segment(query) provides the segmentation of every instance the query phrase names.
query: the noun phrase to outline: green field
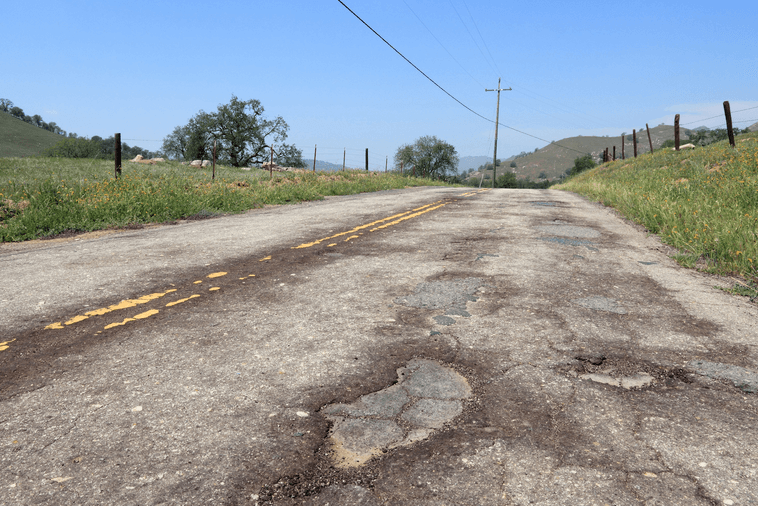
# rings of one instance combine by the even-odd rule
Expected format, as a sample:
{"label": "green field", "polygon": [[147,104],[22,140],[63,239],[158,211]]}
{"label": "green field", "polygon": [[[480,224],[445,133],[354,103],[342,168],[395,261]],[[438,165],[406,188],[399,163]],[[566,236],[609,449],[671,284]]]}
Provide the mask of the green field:
{"label": "green field", "polygon": [[13,117],[9,114],[0,112],[0,158],[7,157],[23,157],[40,155],[44,151],[63,139],[62,136],[32,125]]}
{"label": "green field", "polygon": [[211,176],[211,169],[190,168],[177,162],[164,162],[153,165],[142,165],[125,161],[122,176],[115,180],[113,161],[33,157],[29,158],[0,158],[0,242],[21,241],[71,232],[80,232],[125,227],[154,222],[166,222],[190,217],[197,218],[242,212],[269,204],[282,204],[321,199],[325,196],[351,194],[416,186],[445,185],[439,182],[389,173],[368,173],[364,171],[275,173],[271,179],[268,172],[256,169],[250,171],[217,165],[215,181]]}
{"label": "green field", "polygon": [[753,283],[758,281],[758,133],[738,135],[735,149],[726,142],[719,142],[703,147],[677,152],[670,149],[656,151],[634,159],[620,160],[602,165],[574,177],[562,184],[554,187],[579,193],[616,209],[623,215],[640,224],[680,251],[675,257],[682,265],[717,274],[738,275]]}

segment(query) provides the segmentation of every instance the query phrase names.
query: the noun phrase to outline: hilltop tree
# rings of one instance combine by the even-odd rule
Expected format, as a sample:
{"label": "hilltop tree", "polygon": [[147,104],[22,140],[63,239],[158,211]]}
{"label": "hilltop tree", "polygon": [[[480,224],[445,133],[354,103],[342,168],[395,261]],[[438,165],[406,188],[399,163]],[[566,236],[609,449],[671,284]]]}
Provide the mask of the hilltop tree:
{"label": "hilltop tree", "polygon": [[8,99],[0,98],[0,109],[4,112],[8,113],[14,106],[13,102]]}
{"label": "hilltop tree", "polygon": [[402,162],[406,171],[413,170],[417,176],[426,177],[445,176],[449,173],[456,173],[459,160],[455,147],[433,136],[422,136],[414,144],[401,146],[397,151],[394,158],[395,168],[399,169]]}

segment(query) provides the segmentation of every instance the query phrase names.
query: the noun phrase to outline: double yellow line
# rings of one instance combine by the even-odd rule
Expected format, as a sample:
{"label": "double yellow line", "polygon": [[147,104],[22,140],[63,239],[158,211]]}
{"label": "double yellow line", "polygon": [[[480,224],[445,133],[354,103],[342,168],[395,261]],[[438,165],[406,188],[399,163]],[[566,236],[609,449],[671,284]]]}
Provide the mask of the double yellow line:
{"label": "double yellow line", "polygon": [[[344,243],[360,237],[365,230],[372,232],[384,229],[443,207],[448,203],[441,200],[411,210],[358,226],[346,231],[292,247],[291,249],[303,249],[313,247],[326,242],[341,238]],[[126,299],[116,304],[86,312],[75,316],[68,320],[52,323],[43,328],[47,330],[63,329],[96,316],[101,316],[113,312],[138,306],[161,298],[179,290],[175,288],[150,294],[134,299]],[[103,330],[125,325],[131,322],[151,317],[161,312],[157,309],[152,309],[104,326]],[[199,293],[167,303],[165,307],[169,308],[201,296]],[[207,275],[206,278],[213,279],[225,276],[228,272],[216,272]],[[6,350],[14,340],[0,343],[0,351]],[[478,191],[464,193],[457,197],[464,197],[471,196],[487,190],[483,189]],[[271,260],[271,254],[260,259],[261,262]],[[238,279],[244,280],[255,276],[255,273]],[[221,287],[213,286],[208,291],[218,291]],[[337,241],[326,245],[330,247],[337,246]],[[203,280],[197,280],[192,283],[196,285],[203,283]]]}

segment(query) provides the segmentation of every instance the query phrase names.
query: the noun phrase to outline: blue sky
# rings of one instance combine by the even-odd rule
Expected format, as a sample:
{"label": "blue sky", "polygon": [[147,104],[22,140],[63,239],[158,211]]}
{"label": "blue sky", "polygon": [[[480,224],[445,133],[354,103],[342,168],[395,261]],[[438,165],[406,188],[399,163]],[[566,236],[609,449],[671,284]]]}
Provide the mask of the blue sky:
{"label": "blue sky", "polygon": [[[377,37],[336,0],[288,1],[171,2],[162,0],[109,2],[29,0],[4,6],[3,41],[0,47],[0,97],[82,136],[120,134],[128,143],[156,151],[164,137],[200,110],[211,111],[232,97],[261,100],[268,117],[282,116],[290,127],[288,142],[296,144],[308,159],[318,144],[318,158],[340,164],[346,147],[349,165],[362,166],[364,149],[369,148],[372,167],[383,168],[386,155],[391,159],[398,147],[424,135],[434,135],[454,145],[460,155],[492,155],[494,124],[477,117],[439,90]],[[729,100],[734,113],[734,122],[758,119],[758,4],[753,0],[728,2],[680,1],[659,2],[438,0],[387,0],[380,2],[344,0],[347,5],[424,72],[465,105],[494,121],[497,94],[483,90],[496,87],[498,78],[513,91],[501,92],[500,123],[549,141],[576,135],[617,135],[648,124],[673,123],[673,115],[680,112],[682,125],[718,127],[723,118],[703,119],[723,114],[722,101]],[[500,158],[544,146],[544,142],[501,126],[497,152]]]}

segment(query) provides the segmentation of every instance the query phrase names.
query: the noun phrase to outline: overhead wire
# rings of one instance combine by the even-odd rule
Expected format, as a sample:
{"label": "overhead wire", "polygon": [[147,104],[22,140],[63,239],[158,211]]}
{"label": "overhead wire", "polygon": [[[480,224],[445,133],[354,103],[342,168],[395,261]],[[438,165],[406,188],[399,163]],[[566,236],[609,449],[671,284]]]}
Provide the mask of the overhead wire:
{"label": "overhead wire", "polygon": [[484,54],[475,38],[473,36],[465,23],[455,7],[451,0],[448,1],[472,40],[475,44],[480,53],[492,70],[497,76],[498,72]]}
{"label": "overhead wire", "polygon": [[486,41],[483,37],[469,9],[465,0],[462,0],[465,7],[475,27],[477,32],[485,47],[495,67],[499,76],[502,75],[499,68],[486,43]]}
{"label": "overhead wire", "polygon": [[441,42],[421,19],[418,15],[410,6],[405,0],[402,1],[406,6],[414,15],[418,20],[426,29],[439,44],[447,53],[469,76],[481,87],[485,87],[482,83],[477,80],[451,53]]}
{"label": "overhead wire", "polygon": [[450,93],[425,73],[398,50],[383,37],[351,9],[341,0],[338,0],[347,10],[401,57],[409,64],[444,93],[460,105],[475,115],[489,122],[498,124],[503,127],[549,144],[555,145],[568,150],[582,154],[586,153],[539,137],[514,128],[486,117],[470,108]]}

